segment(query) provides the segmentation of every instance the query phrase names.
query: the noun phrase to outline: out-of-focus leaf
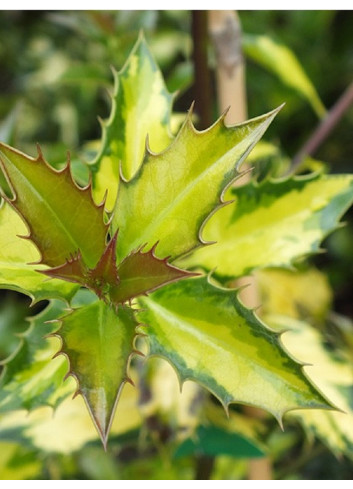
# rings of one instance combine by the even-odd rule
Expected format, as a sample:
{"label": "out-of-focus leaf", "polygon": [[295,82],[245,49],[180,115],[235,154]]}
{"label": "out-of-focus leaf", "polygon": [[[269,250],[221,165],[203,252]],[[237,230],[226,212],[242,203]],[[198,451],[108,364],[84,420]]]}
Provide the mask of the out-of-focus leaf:
{"label": "out-of-focus leaf", "polygon": [[67,364],[64,357],[52,359],[58,348],[57,340],[44,337],[55,330],[55,326],[46,322],[55,319],[63,312],[65,305],[59,301],[53,301],[43,312],[31,319],[31,324],[27,331],[20,336],[21,343],[16,353],[3,361],[4,369],[0,378],[0,413],[22,409],[32,410],[40,406],[58,406],[62,400],[74,392],[74,381],[64,382],[64,377],[67,371]]}
{"label": "out-of-focus leaf", "polygon": [[227,455],[238,458],[250,458],[261,457],[265,454],[245,438],[238,434],[229,432],[215,426],[209,425],[203,426],[202,424],[196,431],[193,437],[186,440],[179,446],[174,455],[175,458],[191,455],[206,456],[212,456]]}
{"label": "out-of-focus leaf", "polygon": [[260,159],[262,159],[274,156],[278,156],[280,153],[279,148],[275,145],[269,142],[260,140],[256,145],[247,158],[247,162],[249,163],[253,163]]}
{"label": "out-of-focus leaf", "polygon": [[197,131],[193,125],[190,113],[173,143],[163,152],[159,154],[147,153],[142,166],[134,178],[130,182],[121,181],[113,217],[114,230],[119,229],[118,255],[121,260],[133,250],[146,243],[151,246],[159,241],[157,253],[161,259],[169,255],[173,259],[205,243],[202,228],[205,222],[213,212],[222,205],[224,189],[239,175],[239,167],[266,130],[280,109],[280,107],[269,113],[234,126],[226,127],[223,116],[206,131]]}
{"label": "out-of-focus leaf", "polygon": [[254,182],[230,190],[229,195],[236,201],[215,213],[205,227],[203,235],[205,239],[216,242],[211,246],[201,248],[187,258],[177,261],[179,267],[201,266],[208,270],[216,269],[216,273],[225,277],[236,277],[248,274],[254,269],[267,267],[289,267],[299,258],[319,251],[321,241],[338,226],[339,219],[353,202],[353,175],[321,175],[316,174],[307,176],[290,178],[276,181],[266,180],[258,184]]}
{"label": "out-of-focus leaf", "polygon": [[256,406],[271,412],[281,423],[283,415],[288,411],[297,408],[314,408],[331,409],[330,405],[305,376],[302,365],[290,358],[282,347],[279,335],[269,329],[248,309],[238,300],[235,290],[221,289],[211,284],[206,277],[201,277],[182,281],[165,287],[154,293],[150,297],[138,299],[145,308],[139,315],[143,323],[149,325],[143,330],[149,335],[150,355],[156,355],[167,359],[177,371],[181,384],[186,380],[193,380],[208,388],[226,407],[231,403],[237,402]]}
{"label": "out-of-focus leaf", "polygon": [[312,320],[317,322],[325,319],[330,309],[332,302],[332,292],[326,276],[321,272],[314,268],[310,268],[302,271],[271,269],[258,271],[256,274],[256,279],[261,296],[261,313],[265,315],[273,313],[291,317],[295,319]]}
{"label": "out-of-focus leaf", "polygon": [[20,340],[17,335],[29,327],[25,319],[28,314],[28,305],[20,300],[18,300],[18,296],[14,292],[8,291],[1,296],[0,309],[0,361],[9,356],[15,351],[19,344]]}
{"label": "out-of-focus leaf", "polygon": [[345,455],[353,460],[353,368],[349,357],[343,350],[339,351],[334,350],[326,344],[321,334],[307,323],[282,316],[273,315],[266,318],[270,325],[281,329],[285,325],[289,330],[283,337],[283,343],[288,351],[302,361],[310,362],[311,366],[307,368],[308,374],[312,380],[331,400],[343,412],[331,411],[296,411],[290,414],[300,421],[309,434],[318,437],[323,443],[327,445],[336,456]]}
{"label": "out-of-focus leaf", "polygon": [[190,60],[185,62],[177,64],[171,72],[166,80],[167,85],[169,90],[173,93],[174,92],[179,92],[177,93],[183,92],[191,86],[193,82],[193,66]]}
{"label": "out-of-focus leaf", "polygon": [[[48,407],[39,408],[30,413],[22,411],[14,411],[0,417],[0,439],[6,440],[15,440],[30,447],[35,447],[45,452],[69,453],[81,449],[87,442],[99,439],[97,433],[93,426],[82,398],[66,399],[55,411]],[[139,426],[142,420],[137,407],[137,390],[131,386],[127,385],[119,402],[116,419],[112,426],[112,434],[120,435]]]}
{"label": "out-of-focus leaf", "polygon": [[146,417],[153,417],[158,416],[165,424],[169,425],[177,437],[184,439],[189,433],[194,431],[199,422],[199,417],[203,402],[204,397],[198,385],[193,382],[186,382],[181,392],[175,372],[169,363],[159,358],[151,358],[145,365],[145,369],[142,377],[144,389],[141,393],[140,404],[141,413]]}
{"label": "out-of-focus leaf", "polygon": [[92,83],[97,86],[102,85],[106,83],[106,73],[104,69],[100,66],[96,64],[78,64],[70,66],[65,72],[61,74],[60,81],[61,83],[72,84],[76,84],[85,85],[89,83]]}
{"label": "out-of-focus leaf", "polygon": [[69,301],[77,290],[78,286],[61,280],[50,280],[35,270],[40,270],[46,268],[41,265],[29,265],[28,263],[38,262],[40,257],[38,251],[30,241],[18,237],[27,233],[26,227],[22,220],[14,210],[4,201],[0,209],[0,225],[2,230],[0,236],[0,288],[12,289],[31,296],[34,301],[50,298],[60,298]]}
{"label": "out-of-focus leaf", "polygon": [[299,93],[302,97],[306,99],[316,113],[320,118],[324,116],[326,111],[324,106],[316,90],[294,53],[286,46],[278,43],[266,35],[253,35],[245,34],[242,38],[244,51],[247,56],[252,59],[277,76],[285,84]]}
{"label": "out-of-focus leaf", "polygon": [[0,480],[6,481],[11,480],[18,480],[35,479],[41,474],[42,463],[34,450],[30,450],[23,447],[18,443],[9,441],[0,441],[0,451],[1,455],[0,460]]}
{"label": "out-of-focus leaf", "polygon": [[14,131],[15,129],[15,125],[21,105],[19,101],[9,113],[5,119],[0,122],[0,141],[10,144],[13,142]]}

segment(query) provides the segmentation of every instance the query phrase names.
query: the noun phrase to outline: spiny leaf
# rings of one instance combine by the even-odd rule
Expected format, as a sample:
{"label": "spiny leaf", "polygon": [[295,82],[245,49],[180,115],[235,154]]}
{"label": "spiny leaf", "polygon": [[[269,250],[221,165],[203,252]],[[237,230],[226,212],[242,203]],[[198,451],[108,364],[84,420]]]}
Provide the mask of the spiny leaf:
{"label": "spiny leaf", "polygon": [[97,301],[89,305],[74,310],[68,315],[61,319],[62,324],[56,335],[62,339],[62,347],[59,353],[65,354],[69,360],[70,368],[68,375],[74,376],[78,383],[78,393],[82,394],[92,418],[105,447],[118,399],[125,382],[130,381],[127,372],[131,355],[134,351],[133,341],[136,335],[135,329],[138,324],[134,316],[133,310],[127,307],[120,306],[117,312],[102,301]]}
{"label": "spiny leaf", "polygon": [[260,407],[272,413],[281,423],[284,413],[290,410],[300,408],[312,408],[331,409],[331,405],[310,382],[303,371],[303,366],[292,359],[282,347],[280,335],[268,329],[251,310],[247,309],[238,299],[234,290],[221,289],[211,284],[206,277],[182,281],[165,287],[146,298],[139,299],[145,310],[139,313],[139,318],[149,326],[141,329],[149,335],[150,354],[166,358],[176,369],[181,382],[189,379],[200,383],[213,393],[227,408],[230,403],[238,402]]}
{"label": "spiny leaf", "polygon": [[154,252],[157,244],[148,251],[143,253],[143,247],[129,254],[121,263],[117,269],[116,262],[116,246],[118,233],[116,232],[108,244],[103,254],[95,268],[91,269],[85,266],[80,253],[71,258],[63,265],[42,271],[45,275],[78,283],[94,291],[100,299],[117,306],[136,297],[150,292],[164,285],[186,277],[194,276],[196,274],[175,267],[168,263],[168,258],[162,260],[157,258]]}
{"label": "spiny leaf", "polygon": [[118,258],[122,259],[144,242],[151,246],[159,240],[158,257],[169,256],[173,259],[195,248],[203,243],[201,233],[204,222],[223,202],[223,190],[237,177],[239,167],[253,147],[263,134],[279,110],[279,108],[265,115],[231,127],[225,127],[223,115],[208,131],[197,131],[192,124],[190,113],[174,142],[161,154],[153,154],[148,150],[142,166],[136,176],[130,182],[122,181],[120,185],[113,220],[113,229],[119,229]]}
{"label": "spiny leaf", "polygon": [[118,287],[120,282],[117,271],[116,262],[116,248],[117,232],[106,247],[96,266],[91,269],[87,267],[83,260],[80,251],[70,258],[62,265],[41,271],[41,273],[54,278],[59,278],[82,285],[94,291],[99,298],[106,300],[110,298],[109,293],[111,288]]}
{"label": "spiny leaf", "polygon": [[118,233],[116,232],[115,234],[108,244],[103,254],[95,268],[89,271],[89,284],[92,284],[91,287],[97,293],[98,297],[102,298],[110,293],[110,290],[119,287],[120,280],[116,264],[116,246]]}
{"label": "spiny leaf", "polygon": [[146,138],[148,133],[149,143],[153,151],[160,152],[170,144],[172,138],[169,127],[172,103],[172,96],[167,90],[161,72],[156,64],[142,35],[141,34],[125,65],[120,72],[113,71],[115,80],[112,110],[109,120],[102,123],[103,129],[103,140],[101,149],[97,158],[93,164],[93,177],[95,194],[101,199],[108,188],[107,207],[112,208],[114,204],[119,181],[119,170],[120,166],[125,179],[130,180],[137,171],[141,164],[144,155]]}
{"label": "spiny leaf", "polygon": [[185,267],[201,266],[208,270],[216,268],[216,273],[225,277],[235,277],[245,275],[257,268],[280,266],[289,266],[299,258],[319,251],[321,241],[338,226],[339,219],[353,201],[353,175],[323,175],[313,174],[305,177],[296,177],[278,181],[251,182],[241,187],[232,189],[230,195],[235,201],[211,217],[204,230],[204,237],[217,243],[198,250],[192,255],[179,261],[178,265]]}
{"label": "spiny leaf", "polygon": [[56,318],[63,312],[65,305],[59,301],[53,301],[43,312],[31,319],[30,326],[26,332],[20,335],[21,344],[16,352],[0,364],[5,365],[0,380],[0,412],[11,411],[21,409],[32,410],[40,406],[58,406],[62,400],[73,393],[74,387],[70,382],[63,383],[63,379],[67,369],[65,360],[61,358],[52,360],[57,348],[56,341],[45,337],[55,329],[52,324],[45,323]]}
{"label": "spiny leaf", "polygon": [[345,455],[353,460],[353,411],[352,406],[353,372],[352,363],[347,351],[328,348],[324,336],[316,329],[305,322],[272,313],[266,317],[267,322],[277,328],[283,328],[284,323],[289,330],[284,337],[285,347],[298,358],[304,361],[309,361],[314,364],[310,371],[310,377],[319,387],[343,412],[327,411],[321,411],[313,413],[309,411],[294,412],[290,415],[299,420],[309,435],[318,437],[338,457]]}
{"label": "spiny leaf", "polygon": [[30,296],[34,302],[44,299],[53,298],[59,298],[69,301],[77,290],[78,286],[59,280],[49,280],[39,273],[35,272],[39,267],[42,271],[44,267],[31,265],[27,263],[38,261],[39,255],[33,243],[18,237],[26,232],[26,227],[22,220],[14,210],[4,201],[0,209],[0,225],[1,229],[0,238],[0,288],[12,289],[21,292]]}
{"label": "spiny leaf", "polygon": [[28,239],[32,240],[40,250],[41,256],[41,263],[54,267],[65,263],[68,258],[79,250],[86,264],[92,267],[97,263],[105,248],[105,240],[108,226],[103,222],[104,205],[97,206],[92,199],[90,185],[83,189],[79,188],[72,179],[69,161],[63,170],[56,171],[46,163],[40,150],[37,158],[34,159],[0,142],[0,162],[14,194],[13,199],[9,201],[25,221],[29,229]]}
{"label": "spiny leaf", "polygon": [[168,262],[168,258],[162,259],[158,259],[155,255],[157,244],[148,251],[144,252],[141,248],[129,254],[121,263],[118,268],[118,272],[120,280],[120,285],[111,290],[111,296],[114,303],[117,304],[129,301],[137,296],[144,295],[153,291],[162,286],[178,280],[197,275],[195,274],[175,267]]}
{"label": "spiny leaf", "polygon": [[66,281],[71,282],[85,286],[87,281],[87,275],[89,270],[83,261],[80,251],[69,257],[65,263],[59,266],[37,271],[49,277],[54,278],[58,278]]}

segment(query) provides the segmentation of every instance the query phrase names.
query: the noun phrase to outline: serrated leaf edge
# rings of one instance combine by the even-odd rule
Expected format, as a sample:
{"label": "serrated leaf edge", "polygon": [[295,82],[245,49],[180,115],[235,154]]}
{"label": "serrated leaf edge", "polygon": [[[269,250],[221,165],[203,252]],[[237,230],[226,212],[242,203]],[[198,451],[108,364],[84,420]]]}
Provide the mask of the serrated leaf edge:
{"label": "serrated leaf edge", "polygon": [[163,258],[158,258],[155,253],[155,251],[160,241],[157,241],[149,250],[143,251],[146,247],[148,243],[145,243],[130,252],[119,264],[117,270],[119,275],[119,269],[122,264],[126,260],[131,256],[137,254],[146,255],[150,255],[152,258],[161,263],[164,263],[168,269],[179,271],[184,273],[184,277],[176,277],[164,282],[160,285],[155,286],[149,289],[145,292],[117,304],[125,304],[127,301],[131,307],[131,302],[141,296],[146,296],[164,286],[180,280],[186,279],[202,275],[198,272],[193,272],[186,270],[180,268],[173,265],[169,262],[170,256]]}
{"label": "serrated leaf edge", "polygon": [[[225,118],[229,109],[228,107],[223,113],[211,126],[204,130],[200,130],[196,129],[193,123],[193,115],[194,101],[187,112],[185,120],[178,133],[169,146],[162,151],[158,153],[153,152],[150,148],[148,135],[146,136],[145,151],[140,167],[132,178],[128,180],[124,178],[121,162],[119,169],[120,182],[113,212],[111,218],[113,220],[114,213],[118,210],[117,207],[121,186],[127,186],[134,183],[134,181],[139,179],[144,168],[145,164],[153,164],[153,158],[157,156],[160,157],[167,152],[172,151],[174,146],[178,141],[186,127],[196,135],[201,135],[210,131],[219,124],[223,124],[223,127],[227,129],[235,129],[239,127],[244,126],[252,122],[263,119],[263,122],[267,122],[267,126],[264,133],[277,114],[285,104],[282,104],[273,110],[267,113],[233,125],[226,125]],[[186,252],[174,258],[173,261],[189,254],[202,246],[206,246],[214,244],[212,241],[208,242],[203,239],[202,235],[204,227],[210,218],[221,208],[233,202],[224,200],[225,194],[232,185],[243,176],[251,171],[251,169],[247,169],[241,172],[239,171],[240,167],[257,142],[251,144],[234,167],[235,172],[238,172],[223,188],[220,192],[219,197],[219,203],[215,207],[202,221],[200,225],[197,238],[200,244],[197,244]]]}
{"label": "serrated leaf edge", "polygon": [[[272,411],[267,408],[265,410],[272,414],[276,419],[281,429],[284,430],[283,419],[286,413],[295,410],[304,409],[320,409],[338,411],[343,412],[340,408],[333,404],[316,385],[304,369],[306,366],[310,366],[310,364],[297,360],[287,349],[284,345],[281,338],[283,334],[290,330],[290,328],[280,331],[274,330],[260,319],[254,311],[259,307],[253,308],[247,308],[241,300],[239,294],[244,287],[232,288],[226,288],[219,285],[213,281],[211,272],[204,276],[209,284],[231,295],[239,301],[240,305],[250,313],[263,328],[272,333],[273,333],[280,347],[292,361],[296,363],[307,381],[311,384],[320,395],[326,403],[326,405],[319,405],[315,408],[313,406],[295,407],[286,409],[281,412]],[[184,383],[187,381],[195,382],[213,394],[219,401],[223,407],[228,418],[229,416],[229,408],[231,404],[239,404],[264,409],[257,404],[253,404],[249,402],[245,403],[236,399],[231,399],[223,398],[202,382],[200,382],[191,377],[182,375],[174,364],[166,357],[160,354],[155,354],[147,353],[146,359],[155,357],[160,358],[169,363],[173,369],[178,379],[179,387],[181,393]],[[149,325],[142,324],[137,327],[142,329],[137,331],[141,335],[148,336],[148,331],[143,330]]]}
{"label": "serrated leaf edge", "polygon": [[[152,53],[149,48],[142,30],[139,33],[138,38],[125,62],[120,70],[116,70],[115,67],[111,66],[111,70],[113,75],[114,84],[112,93],[109,93],[109,97],[111,101],[111,108],[109,117],[106,119],[98,118],[102,132],[100,149],[93,161],[87,163],[95,174],[98,170],[98,164],[100,160],[104,155],[105,147],[107,140],[107,131],[114,119],[116,110],[116,105],[115,98],[117,97],[119,90],[120,82],[119,78],[124,75],[125,72],[129,67],[131,60],[136,54],[141,45],[145,46],[154,65],[159,71],[159,68]],[[163,77],[166,92],[170,100],[169,116],[171,115],[173,103],[176,97],[177,93],[170,93],[168,90]],[[171,131],[170,124],[167,126],[168,134],[173,142],[174,136]],[[118,170],[120,175],[122,176],[122,164],[121,161]],[[134,178],[142,165],[144,160],[144,155],[139,168],[135,173]],[[146,140],[148,137],[147,133]]]}
{"label": "serrated leaf edge", "polygon": [[[72,177],[70,153],[68,151],[66,165],[60,170],[54,169],[44,158],[40,145],[37,144],[38,157],[33,158],[18,150],[0,142],[0,151],[2,146],[8,147],[15,153],[27,160],[35,164],[35,163],[44,164],[47,169],[58,176],[63,175],[63,176],[68,175],[69,178],[75,189],[87,195],[94,207],[101,211],[103,224],[106,229],[106,234],[108,233],[110,222],[104,222],[104,217],[105,203],[107,195],[106,192],[100,204],[96,204],[94,200],[92,190],[92,177],[90,173],[88,184],[84,187],[80,187]],[[33,233],[31,224],[27,221],[22,213],[16,208],[15,204],[18,198],[14,189],[11,179],[8,174],[0,156],[0,166],[10,187],[13,197],[8,197],[0,188],[0,194],[3,199],[11,205],[11,206],[21,218],[25,224],[28,230],[28,235],[18,235],[21,239],[31,240],[39,252],[40,258],[38,261],[27,264],[32,265],[46,264],[43,260],[42,253],[39,246],[32,237]]]}
{"label": "serrated leaf edge", "polygon": [[[66,317],[70,316],[75,310],[79,310],[79,307],[78,307],[68,309],[68,314],[57,319],[47,322],[59,323],[58,329],[54,332],[46,336],[58,338],[61,343],[60,349],[54,354],[53,359],[61,355],[62,355],[66,358],[68,365],[68,371],[65,375],[63,381],[67,380],[71,375],[77,384],[77,388],[74,393],[72,399],[73,399],[79,395],[81,395],[84,401],[92,421],[98,433],[103,445],[105,451],[107,451],[107,447],[110,429],[114,420],[116,409],[119,402],[122,391],[126,383],[128,383],[133,386],[135,385],[129,374],[130,364],[134,355],[140,355],[144,357],[146,355],[135,348],[135,343],[137,338],[144,335],[136,331],[142,324],[137,320],[136,315],[134,316],[136,321],[135,331],[135,335],[132,340],[131,351],[127,359],[126,366],[125,377],[118,390],[114,404],[112,408],[110,419],[105,433],[99,425],[96,420],[89,404],[82,392],[80,387],[80,383],[76,373],[72,370],[71,363],[69,356],[63,349],[64,345],[63,339],[60,335],[60,330]],[[131,308],[134,313],[137,312],[132,308]]]}

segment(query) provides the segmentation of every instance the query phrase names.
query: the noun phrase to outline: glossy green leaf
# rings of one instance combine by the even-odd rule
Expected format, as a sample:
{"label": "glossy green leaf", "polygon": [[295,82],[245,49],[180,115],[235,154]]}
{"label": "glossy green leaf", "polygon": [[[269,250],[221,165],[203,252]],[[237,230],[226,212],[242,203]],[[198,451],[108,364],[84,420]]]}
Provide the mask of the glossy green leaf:
{"label": "glossy green leaf", "polygon": [[203,385],[219,399],[225,407],[234,402],[248,404],[262,408],[272,413],[281,423],[284,413],[295,408],[331,408],[329,403],[310,382],[303,371],[303,366],[292,359],[282,347],[280,335],[270,330],[248,309],[238,299],[235,290],[222,289],[212,285],[206,277],[182,281],[165,287],[146,298],[139,299],[145,309],[139,316],[148,327],[142,329],[149,335],[150,353],[167,359],[177,371],[180,381],[193,380]]}
{"label": "glossy green leaf", "polygon": [[32,318],[30,326],[26,332],[20,335],[21,343],[17,351],[1,363],[5,366],[0,379],[0,413],[20,409],[32,410],[40,406],[49,406],[56,407],[66,397],[74,392],[74,382],[63,382],[67,367],[65,359],[61,358],[52,359],[58,347],[57,340],[47,338],[46,335],[51,334],[55,328],[52,324],[45,323],[56,318],[63,312],[65,305],[59,301],[54,301],[40,314]]}
{"label": "glossy green leaf", "polygon": [[238,434],[227,431],[212,425],[200,425],[194,436],[187,439],[179,446],[174,455],[175,458],[192,455],[203,456],[212,456],[227,455],[239,458],[252,458],[265,456],[261,451],[247,439]]}
{"label": "glossy green leaf", "polygon": [[178,266],[201,266],[209,270],[216,268],[216,274],[227,277],[236,277],[245,275],[257,268],[276,266],[289,266],[299,258],[319,251],[321,241],[338,226],[338,221],[353,201],[353,176],[349,175],[315,175],[293,178],[278,181],[250,182],[244,186],[232,189],[230,193],[235,202],[217,212],[209,221],[204,230],[204,238],[217,243],[198,250],[191,256],[178,262]]}
{"label": "glossy green leaf", "polygon": [[319,117],[324,117],[326,110],[316,90],[294,53],[286,46],[278,43],[269,37],[264,35],[244,35],[242,39],[244,51],[246,55],[279,77],[282,82],[296,91],[309,102],[313,109]]}
{"label": "glossy green leaf", "polygon": [[41,255],[41,262],[54,267],[63,264],[73,254],[80,250],[85,262],[89,266],[93,267],[99,259],[105,248],[105,243],[107,227],[103,221],[104,205],[97,206],[92,199],[90,185],[82,190],[73,182],[69,164],[61,171],[56,171],[46,163],[40,150],[37,158],[34,159],[0,142],[0,160],[1,166],[7,177],[14,194],[11,204],[23,218],[28,226],[29,232],[28,238],[34,242],[40,251]]}
{"label": "glossy green leaf", "polygon": [[317,330],[305,322],[296,320],[284,316],[274,315],[267,316],[267,321],[275,327],[281,328],[285,325],[289,330],[284,336],[283,341],[288,351],[302,361],[310,362],[313,366],[307,369],[309,376],[315,383],[332,401],[343,412],[331,411],[319,411],[315,412],[305,411],[298,411],[290,414],[302,423],[309,435],[318,437],[324,444],[328,446],[337,457],[345,455],[353,460],[353,412],[352,403],[353,381],[353,369],[351,359],[344,349],[338,350],[328,346],[324,336]]}
{"label": "glossy green leaf", "polygon": [[68,315],[61,319],[62,325],[56,335],[62,339],[62,347],[59,353],[63,353],[67,356],[70,365],[69,374],[76,378],[78,385],[78,393],[82,394],[95,425],[105,446],[118,399],[125,382],[129,380],[127,371],[131,355],[134,350],[135,329],[137,325],[133,310],[127,307],[119,307],[117,314],[114,309],[100,300],[88,305],[74,310]]}
{"label": "glossy green leaf", "polygon": [[120,185],[113,220],[114,229],[119,229],[118,255],[121,260],[133,250],[146,243],[151,247],[158,241],[157,255],[162,258],[169,256],[173,259],[203,244],[202,227],[209,215],[222,205],[224,189],[239,175],[238,169],[256,143],[261,137],[279,110],[279,108],[269,113],[238,125],[227,127],[224,123],[224,115],[206,131],[197,131],[192,124],[190,113],[172,145],[159,154],[147,153],[143,165],[135,177],[129,182],[122,181]]}
{"label": "glossy green leaf", "polygon": [[172,103],[172,96],[167,90],[161,73],[142,35],[141,35],[121,72],[114,72],[115,82],[112,111],[108,121],[102,123],[103,129],[103,143],[98,156],[93,164],[95,194],[101,199],[108,188],[107,207],[112,208],[114,204],[119,181],[119,174],[120,168],[125,179],[129,180],[135,175],[141,164],[144,157],[147,134],[150,149],[155,152],[160,152],[170,144],[172,137],[169,129]]}
{"label": "glossy green leaf", "polygon": [[0,238],[0,288],[12,289],[26,294],[31,296],[34,301],[50,298],[61,298],[69,301],[79,286],[59,280],[49,280],[43,275],[35,271],[44,269],[43,265],[28,265],[39,260],[39,254],[35,246],[29,241],[17,237],[26,233],[26,227],[22,220],[14,210],[5,202],[3,202],[0,211],[0,225],[1,229]]}

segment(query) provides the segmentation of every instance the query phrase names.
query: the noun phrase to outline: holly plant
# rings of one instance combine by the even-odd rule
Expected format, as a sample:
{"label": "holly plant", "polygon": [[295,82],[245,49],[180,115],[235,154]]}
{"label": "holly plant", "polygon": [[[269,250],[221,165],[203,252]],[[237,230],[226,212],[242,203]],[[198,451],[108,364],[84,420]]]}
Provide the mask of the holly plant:
{"label": "holly plant", "polygon": [[[259,182],[254,179],[242,184],[243,164],[281,108],[236,125],[226,126],[223,115],[206,131],[195,130],[191,108],[176,136],[171,133],[173,96],[167,91],[163,78],[142,35],[121,72],[114,72],[115,82],[110,119],[102,123],[102,142],[95,160],[89,164],[91,179],[86,187],[73,179],[69,157],[65,167],[57,171],[47,162],[39,146],[37,156],[33,158],[5,144],[0,144],[1,168],[5,176],[0,213],[0,283],[2,288],[13,289],[31,296],[33,303],[47,298],[49,305],[33,321],[16,353],[5,360],[0,385],[0,412],[48,405],[55,407],[71,393],[63,377],[72,376],[77,380],[77,394],[81,394],[105,446],[119,396],[126,383],[131,382],[130,363],[135,355],[142,354],[142,343],[148,342],[148,356],[160,356],[173,366],[180,381],[192,380],[206,388],[228,409],[231,403],[252,405],[270,411],[281,424],[285,412],[301,408],[335,409],[330,401],[312,383],[303,365],[290,356],[282,345],[281,333],[272,330],[241,302],[238,290],[225,286],[238,278],[265,267],[293,267],[299,258],[319,251],[322,239],[338,226],[339,219],[353,201],[353,176],[318,173]],[[42,354],[41,342],[49,341],[48,334],[61,338],[60,362]]]}

